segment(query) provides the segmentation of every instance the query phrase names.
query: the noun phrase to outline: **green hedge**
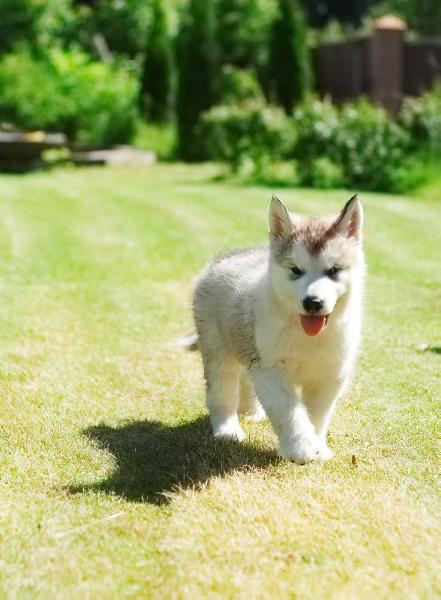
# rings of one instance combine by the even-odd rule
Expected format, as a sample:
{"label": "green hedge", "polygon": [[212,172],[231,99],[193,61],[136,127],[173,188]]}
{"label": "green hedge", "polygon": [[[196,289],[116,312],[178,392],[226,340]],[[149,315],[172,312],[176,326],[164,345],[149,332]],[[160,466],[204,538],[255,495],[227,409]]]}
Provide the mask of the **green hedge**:
{"label": "green hedge", "polygon": [[403,103],[399,116],[399,122],[406,130],[410,134],[413,146],[416,150],[441,155],[441,84],[438,84],[435,88],[427,92],[418,98],[407,98]]}
{"label": "green hedge", "polygon": [[230,169],[235,173],[244,169],[260,174],[268,163],[279,158],[292,142],[291,136],[292,132],[289,121],[281,109],[265,105],[261,100],[251,100],[235,105],[221,105],[212,108],[203,115],[203,125],[205,137],[210,150],[214,158],[229,165]]}
{"label": "green hedge", "polygon": [[328,102],[315,101],[307,103],[296,110],[294,114],[295,129],[297,134],[294,153],[299,165],[299,173],[302,183],[309,185],[316,185],[317,159],[324,157],[341,173],[343,185],[354,188],[383,191],[394,191],[397,187],[397,177],[403,167],[410,144],[410,137],[406,131],[390,118],[384,110],[363,99],[343,105],[339,110]]}
{"label": "green hedge", "polygon": [[78,51],[64,51],[54,49],[45,54],[34,55],[25,50],[19,50],[4,57],[0,62],[0,119],[9,122],[22,129],[29,130],[41,129],[64,132],[72,140],[100,145],[129,142],[133,134],[137,116],[138,83],[132,75],[116,66],[93,61],[85,54]]}
{"label": "green hedge", "polygon": [[221,69],[219,78],[220,98],[219,104],[233,104],[242,103],[249,100],[264,100],[263,92],[253,71],[248,69],[240,69],[230,65],[226,65]]}

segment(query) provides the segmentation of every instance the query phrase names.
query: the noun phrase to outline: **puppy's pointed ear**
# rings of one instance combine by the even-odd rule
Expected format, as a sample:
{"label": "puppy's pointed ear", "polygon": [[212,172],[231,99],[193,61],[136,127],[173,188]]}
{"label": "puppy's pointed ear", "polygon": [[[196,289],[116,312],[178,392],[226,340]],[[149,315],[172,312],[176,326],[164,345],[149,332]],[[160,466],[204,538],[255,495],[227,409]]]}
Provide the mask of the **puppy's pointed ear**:
{"label": "puppy's pointed ear", "polygon": [[288,211],[286,207],[280,199],[279,199],[273,194],[271,202],[269,215],[270,233],[270,237],[274,239],[287,238],[292,234],[294,227]]}
{"label": "puppy's pointed ear", "polygon": [[354,238],[361,241],[362,237],[363,217],[363,211],[361,203],[358,198],[358,195],[354,195],[346,204],[338,217],[335,225],[337,232],[350,238]]}

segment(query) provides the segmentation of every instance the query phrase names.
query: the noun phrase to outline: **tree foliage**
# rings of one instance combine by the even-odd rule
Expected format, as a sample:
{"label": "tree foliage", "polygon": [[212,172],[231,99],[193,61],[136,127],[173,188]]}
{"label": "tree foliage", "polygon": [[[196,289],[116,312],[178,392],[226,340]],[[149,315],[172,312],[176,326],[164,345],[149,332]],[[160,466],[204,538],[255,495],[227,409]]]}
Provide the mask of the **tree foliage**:
{"label": "tree foliage", "polygon": [[307,30],[303,11],[297,0],[279,0],[279,13],[272,26],[270,41],[270,52],[268,70],[268,78],[269,96],[284,108],[285,112],[290,114],[296,104],[302,100],[311,87],[312,74],[310,60],[310,55],[307,43]]}
{"label": "tree foliage", "polygon": [[406,21],[410,28],[424,35],[440,37],[441,33],[441,2],[438,0],[383,0],[374,11],[379,14],[383,14],[386,12],[391,12],[399,15]]}
{"label": "tree foliage", "polygon": [[171,43],[168,35],[166,17],[161,0],[152,0],[152,10],[151,23],[148,32],[141,78],[141,105],[147,117],[153,121],[163,121],[169,116],[171,88]]}
{"label": "tree foliage", "polygon": [[302,4],[307,15],[309,23],[312,27],[320,29],[327,25],[329,21],[335,20],[343,24],[350,25],[357,27],[361,26],[362,19],[369,9],[373,4],[373,0],[302,0]]}
{"label": "tree foliage", "polygon": [[28,0],[0,0],[0,53],[8,52],[18,43],[25,41],[33,43],[36,37],[37,26],[38,18],[41,12],[41,7],[34,3],[32,3]]}
{"label": "tree foliage", "polygon": [[183,18],[178,36],[177,47],[178,84],[177,95],[178,149],[178,153],[183,160],[193,161],[203,159],[206,155],[200,121],[201,113],[214,104],[216,99],[216,77],[217,53],[215,31],[215,13],[213,0],[191,0]]}
{"label": "tree foliage", "polygon": [[149,3],[144,0],[124,0],[123,2],[112,0],[102,0],[97,2],[90,14],[91,23],[89,25],[94,33],[100,33],[104,36],[111,51],[115,53],[133,58],[139,55],[143,51],[146,37],[146,31],[148,26],[150,13]]}
{"label": "tree foliage", "polygon": [[255,67],[260,62],[265,51],[265,44],[268,25],[273,14],[272,2],[263,4],[260,0],[216,0],[217,37],[219,48],[219,62],[224,65],[229,64],[241,68]]}

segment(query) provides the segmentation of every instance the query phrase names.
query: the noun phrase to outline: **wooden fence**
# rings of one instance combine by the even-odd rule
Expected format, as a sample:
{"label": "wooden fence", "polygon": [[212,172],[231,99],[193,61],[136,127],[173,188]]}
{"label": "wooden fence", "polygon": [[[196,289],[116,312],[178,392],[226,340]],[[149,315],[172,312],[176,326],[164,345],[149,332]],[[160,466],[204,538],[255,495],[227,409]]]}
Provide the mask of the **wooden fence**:
{"label": "wooden fence", "polygon": [[435,81],[441,78],[441,42],[410,42],[405,40],[405,23],[395,17],[386,16],[376,21],[374,32],[370,38],[322,45],[315,49],[313,58],[317,91],[323,96],[327,95],[337,102],[356,98],[363,95],[367,96],[386,107],[391,112],[397,111],[405,95],[419,95],[434,85]]}

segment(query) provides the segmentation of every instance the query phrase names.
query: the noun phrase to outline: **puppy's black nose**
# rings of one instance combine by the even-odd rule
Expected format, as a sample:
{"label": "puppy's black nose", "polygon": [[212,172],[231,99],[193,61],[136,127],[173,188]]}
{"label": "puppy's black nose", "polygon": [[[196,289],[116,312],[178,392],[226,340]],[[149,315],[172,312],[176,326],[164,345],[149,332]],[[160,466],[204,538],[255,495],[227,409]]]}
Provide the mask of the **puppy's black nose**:
{"label": "puppy's black nose", "polygon": [[303,302],[303,306],[307,313],[318,313],[323,308],[324,304],[323,300],[315,296],[308,296],[304,298]]}

